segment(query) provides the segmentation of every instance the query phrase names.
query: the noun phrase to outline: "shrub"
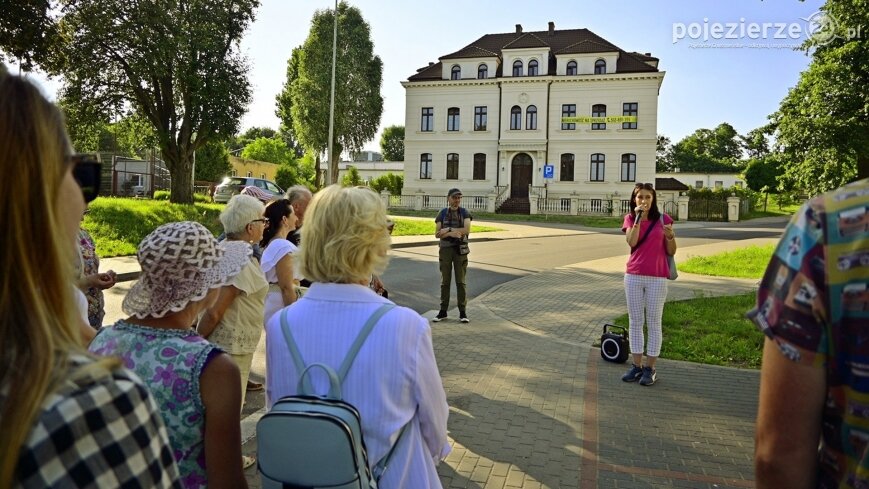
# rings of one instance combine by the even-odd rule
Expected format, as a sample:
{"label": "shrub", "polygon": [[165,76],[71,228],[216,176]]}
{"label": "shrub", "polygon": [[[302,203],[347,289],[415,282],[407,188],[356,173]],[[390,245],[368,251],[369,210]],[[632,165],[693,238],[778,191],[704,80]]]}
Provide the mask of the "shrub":
{"label": "shrub", "polygon": [[154,191],[153,198],[153,200],[169,200],[170,196],[170,191],[162,190],[156,190],[158,191]]}
{"label": "shrub", "polygon": [[[164,201],[169,201],[172,192],[166,190],[154,190],[153,200]],[[201,193],[193,193],[194,202],[207,203],[211,202],[209,196]]]}

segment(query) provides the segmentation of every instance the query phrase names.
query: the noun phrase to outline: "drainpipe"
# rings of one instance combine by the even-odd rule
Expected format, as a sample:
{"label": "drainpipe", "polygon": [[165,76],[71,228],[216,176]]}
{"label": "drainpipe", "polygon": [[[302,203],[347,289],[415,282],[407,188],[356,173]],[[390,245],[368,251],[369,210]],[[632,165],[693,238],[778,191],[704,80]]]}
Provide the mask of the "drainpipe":
{"label": "drainpipe", "polygon": [[499,99],[498,108],[498,113],[499,117],[497,118],[498,130],[498,138],[496,142],[496,188],[500,185],[500,173],[501,169],[500,162],[500,151],[498,148],[500,144],[501,132],[501,117],[500,119],[501,112],[502,96],[501,81],[497,82]]}
{"label": "drainpipe", "polygon": [[546,107],[548,108],[547,113],[546,126],[546,130],[545,134],[546,136],[545,157],[544,164],[548,164],[548,158],[549,136],[549,123],[550,119],[549,114],[549,110],[551,109],[550,98],[552,80],[549,80],[547,87],[547,94]]}

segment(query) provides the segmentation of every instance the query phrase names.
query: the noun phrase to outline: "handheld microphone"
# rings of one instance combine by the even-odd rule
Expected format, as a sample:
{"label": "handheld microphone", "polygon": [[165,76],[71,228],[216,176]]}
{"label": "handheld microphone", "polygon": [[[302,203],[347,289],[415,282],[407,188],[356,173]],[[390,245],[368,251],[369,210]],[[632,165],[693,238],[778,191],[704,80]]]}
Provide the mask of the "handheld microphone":
{"label": "handheld microphone", "polygon": [[642,217],[642,215],[644,211],[642,208],[639,208],[638,210],[637,208],[635,222],[639,222]]}

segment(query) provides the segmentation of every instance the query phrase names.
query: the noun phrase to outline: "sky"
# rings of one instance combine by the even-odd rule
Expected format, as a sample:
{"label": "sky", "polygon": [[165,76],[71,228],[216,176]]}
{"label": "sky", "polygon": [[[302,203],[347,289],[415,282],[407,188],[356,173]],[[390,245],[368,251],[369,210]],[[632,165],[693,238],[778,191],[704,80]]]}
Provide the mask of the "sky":
{"label": "sky", "polygon": [[[364,148],[379,151],[380,130],[389,125],[405,125],[405,93],[400,83],[428,64],[473,42],[484,34],[514,32],[516,24],[522,24],[524,32],[547,30],[549,20],[559,29],[586,28],[626,51],[648,52],[659,59],[659,69],[666,72],[660,92],[658,111],[658,132],[676,142],[700,128],[713,128],[724,121],[730,123],[741,135],[764,124],[811,61],[805,52],[792,49],[804,41],[810,24],[805,20],[818,11],[823,0],[649,0],[644,2],[624,0],[593,1],[581,0],[440,0],[423,2],[411,0],[351,0],[370,25],[375,54],[382,58],[384,108],[379,133]],[[242,52],[249,58],[253,100],[241,123],[242,131],[254,126],[278,128],[279,121],[275,113],[275,98],[285,82],[286,63],[293,48],[305,42],[315,10],[333,8],[335,0],[263,0],[254,21],[241,43]],[[42,80],[48,92],[56,91],[56,82]]]}

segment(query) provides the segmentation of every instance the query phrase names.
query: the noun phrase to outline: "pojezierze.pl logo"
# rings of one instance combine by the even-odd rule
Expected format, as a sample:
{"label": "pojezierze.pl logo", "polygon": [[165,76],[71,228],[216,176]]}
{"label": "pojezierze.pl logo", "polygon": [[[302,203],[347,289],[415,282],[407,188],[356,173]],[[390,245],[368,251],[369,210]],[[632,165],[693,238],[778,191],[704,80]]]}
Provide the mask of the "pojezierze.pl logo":
{"label": "pojezierze.pl logo", "polygon": [[[831,16],[822,12],[817,12],[806,18],[800,18],[798,22],[746,22],[745,17],[733,22],[712,22],[706,17],[702,22],[676,23],[672,24],[672,42],[675,44],[685,39],[693,40],[691,47],[707,47],[797,47],[805,40],[813,38],[820,44],[828,43],[837,37],[839,31],[836,20]],[[862,27],[848,28],[843,35],[846,39],[862,37]]]}

